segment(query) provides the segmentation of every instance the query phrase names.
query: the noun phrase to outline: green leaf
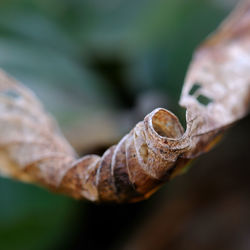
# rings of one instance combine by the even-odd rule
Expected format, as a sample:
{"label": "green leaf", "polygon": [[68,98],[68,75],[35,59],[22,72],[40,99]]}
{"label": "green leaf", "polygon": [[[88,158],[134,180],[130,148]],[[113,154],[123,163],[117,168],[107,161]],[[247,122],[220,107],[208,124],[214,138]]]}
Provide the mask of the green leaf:
{"label": "green leaf", "polygon": [[70,199],[50,193],[44,190],[43,189],[9,180],[0,178],[0,248],[7,250],[38,250],[51,249],[55,246],[62,245],[68,243],[68,237],[64,237],[68,234],[71,235],[73,229],[72,222],[74,218],[75,204]]}

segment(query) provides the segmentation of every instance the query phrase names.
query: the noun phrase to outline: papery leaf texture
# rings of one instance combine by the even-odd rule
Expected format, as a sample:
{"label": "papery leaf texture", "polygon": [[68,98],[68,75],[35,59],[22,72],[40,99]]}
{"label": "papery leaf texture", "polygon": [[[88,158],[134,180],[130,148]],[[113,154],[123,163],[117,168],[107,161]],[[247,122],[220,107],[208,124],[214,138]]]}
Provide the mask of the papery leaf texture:
{"label": "papery leaf texture", "polygon": [[180,174],[188,163],[202,153],[209,151],[228,127],[248,113],[250,96],[250,0],[241,2],[226,20],[222,24],[195,52],[184,83],[180,100],[180,105],[186,108],[186,129],[184,129],[175,115],[166,109],[158,108],[149,114],[115,145],[108,149],[102,157],[95,155],[88,155],[78,159],[74,150],[63,136],[53,118],[47,113],[34,93],[20,83],[8,76],[4,71],[0,71],[0,175],[41,185],[57,192],[63,193],[78,199],[86,199],[96,202],[133,202],[145,199],[167,181]]}

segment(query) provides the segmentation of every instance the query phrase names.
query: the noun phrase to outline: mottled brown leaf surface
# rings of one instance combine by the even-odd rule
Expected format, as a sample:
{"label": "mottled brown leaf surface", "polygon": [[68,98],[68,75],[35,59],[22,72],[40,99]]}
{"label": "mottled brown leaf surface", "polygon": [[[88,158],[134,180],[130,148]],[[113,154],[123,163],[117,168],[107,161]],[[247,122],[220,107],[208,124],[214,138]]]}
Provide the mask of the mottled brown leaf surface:
{"label": "mottled brown leaf surface", "polygon": [[58,192],[65,193],[76,198],[85,198],[92,201],[107,202],[132,202],[147,198],[166,181],[181,173],[183,169],[190,160],[207,151],[215,144],[222,133],[227,127],[247,114],[249,108],[250,86],[250,2],[245,0],[232,14],[213,35],[196,51],[185,81],[180,101],[181,105],[187,109],[186,118],[187,126],[185,131],[176,116],[167,110],[160,108],[153,111],[116,145],[107,150],[102,157],[91,155],[86,156],[78,160],[74,151],[61,134],[52,118],[44,111],[42,106],[33,93],[23,86],[7,76],[4,72],[0,71],[0,171],[1,175],[39,184]]}

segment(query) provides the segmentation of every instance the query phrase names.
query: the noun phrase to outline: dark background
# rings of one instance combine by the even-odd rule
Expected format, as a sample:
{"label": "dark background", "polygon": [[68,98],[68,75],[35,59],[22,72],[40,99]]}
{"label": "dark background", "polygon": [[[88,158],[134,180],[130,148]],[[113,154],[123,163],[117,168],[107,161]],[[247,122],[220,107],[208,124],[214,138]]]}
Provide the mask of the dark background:
{"label": "dark background", "polygon": [[[150,111],[159,106],[167,108],[176,113],[183,122],[184,112],[177,104],[184,78],[193,50],[209,33],[213,31],[234,6],[233,1],[213,0],[104,0],[49,0],[6,0],[0,2],[0,67],[35,91],[46,107],[57,119],[64,133],[80,155],[88,153],[101,153],[110,145],[116,142]],[[167,184],[149,200],[137,204],[123,205],[96,205],[53,194],[41,188],[1,178],[0,183],[0,249],[10,250],[91,249],[128,249],[141,250],[162,249],[223,250],[238,249],[246,250],[250,249],[249,150],[249,128],[250,122],[249,117],[241,121],[227,133],[221,143],[211,152],[197,159],[188,173]]]}

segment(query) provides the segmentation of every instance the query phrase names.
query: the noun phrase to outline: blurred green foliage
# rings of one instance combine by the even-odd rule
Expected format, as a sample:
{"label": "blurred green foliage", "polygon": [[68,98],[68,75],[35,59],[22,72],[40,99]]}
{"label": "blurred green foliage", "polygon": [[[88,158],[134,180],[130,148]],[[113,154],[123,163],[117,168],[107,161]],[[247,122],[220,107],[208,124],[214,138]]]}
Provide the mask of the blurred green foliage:
{"label": "blurred green foliage", "polygon": [[[173,1],[161,0],[86,0],[82,1],[78,0],[1,0],[0,5],[0,66],[16,78],[34,90],[43,101],[48,109],[63,123],[70,119],[74,121],[74,117],[85,116],[92,112],[111,110],[128,107],[127,103],[131,101],[131,106],[139,93],[150,91],[166,92],[176,105],[186,70],[194,49],[218,24],[230,10],[231,6],[218,4],[218,2],[209,0],[177,0]],[[0,249],[10,250],[49,249],[55,248],[62,249],[63,242],[68,240],[65,235],[72,233],[72,222],[76,212],[76,203],[66,198],[52,194],[38,188],[8,180],[0,179]]]}
{"label": "blurred green foliage", "polygon": [[62,246],[67,243],[70,234],[74,232],[72,222],[75,218],[74,212],[75,211],[74,204],[71,200],[52,194],[33,186],[25,185],[10,180],[0,179],[0,186],[0,249],[7,249],[16,250],[25,249],[29,250],[34,249],[49,249],[53,246],[58,247]]}

